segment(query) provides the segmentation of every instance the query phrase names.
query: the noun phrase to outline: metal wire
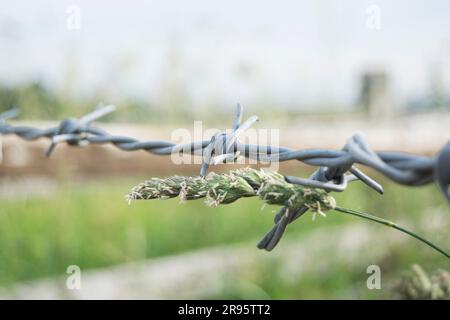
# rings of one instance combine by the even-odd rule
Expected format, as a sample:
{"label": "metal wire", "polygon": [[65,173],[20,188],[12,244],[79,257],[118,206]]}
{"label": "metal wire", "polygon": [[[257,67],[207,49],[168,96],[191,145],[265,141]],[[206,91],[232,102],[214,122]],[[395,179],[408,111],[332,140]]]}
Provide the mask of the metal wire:
{"label": "metal wire", "polygon": [[[400,152],[374,152],[359,134],[353,135],[341,150],[317,149],[299,150],[283,147],[242,144],[237,137],[259,120],[255,115],[241,124],[243,112],[242,106],[238,104],[231,132],[221,132],[214,135],[210,140],[198,141],[185,144],[177,144],[167,141],[140,141],[131,137],[111,135],[103,129],[91,126],[92,122],[115,110],[114,106],[100,106],[94,111],[78,119],[72,118],[63,120],[59,126],[43,129],[24,126],[12,126],[5,121],[18,115],[16,108],[0,114],[0,134],[7,135],[14,134],[26,140],[33,140],[43,137],[48,138],[52,141],[45,155],[50,156],[57,145],[64,142],[72,146],[84,146],[90,144],[111,144],[124,151],[144,150],[155,155],[169,155],[175,153],[188,153],[203,157],[200,175],[205,176],[210,165],[234,161],[240,156],[264,162],[276,162],[296,160],[312,166],[320,167],[307,179],[289,176],[285,177],[287,182],[337,192],[346,190],[348,182],[360,180],[379,193],[383,193],[383,187],[354,166],[360,164],[374,169],[394,182],[409,186],[422,186],[436,181],[450,203],[450,195],[448,189],[450,182],[450,142],[432,158]],[[257,245],[260,249],[272,250],[280,239],[287,225],[295,220],[308,210],[304,207],[296,212],[292,212],[283,207],[275,217],[275,225]]]}

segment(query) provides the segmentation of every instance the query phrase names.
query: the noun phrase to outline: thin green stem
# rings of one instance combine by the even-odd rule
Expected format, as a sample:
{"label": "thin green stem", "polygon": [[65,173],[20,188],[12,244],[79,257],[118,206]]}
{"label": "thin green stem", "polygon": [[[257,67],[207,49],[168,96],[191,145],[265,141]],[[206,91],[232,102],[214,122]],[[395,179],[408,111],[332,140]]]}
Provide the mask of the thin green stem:
{"label": "thin green stem", "polygon": [[438,246],[416,234],[415,233],[404,228],[391,221],[375,216],[368,213],[360,212],[358,211],[336,206],[335,210],[340,212],[356,216],[369,220],[391,227],[411,236],[426,244],[435,250],[442,254],[448,258],[450,258],[450,255],[442,249],[438,247]]}

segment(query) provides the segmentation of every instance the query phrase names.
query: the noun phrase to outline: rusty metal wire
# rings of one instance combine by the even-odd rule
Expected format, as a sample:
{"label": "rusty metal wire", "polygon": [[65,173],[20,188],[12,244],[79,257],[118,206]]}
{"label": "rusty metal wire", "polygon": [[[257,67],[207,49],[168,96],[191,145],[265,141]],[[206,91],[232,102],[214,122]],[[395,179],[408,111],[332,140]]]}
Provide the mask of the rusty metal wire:
{"label": "rusty metal wire", "polygon": [[[59,143],[65,143],[72,146],[83,146],[91,144],[111,144],[124,151],[144,150],[155,155],[169,155],[175,153],[188,153],[204,157],[199,176],[205,176],[210,165],[234,161],[240,156],[265,162],[276,162],[296,160],[318,168],[308,179],[297,177],[285,176],[286,182],[311,187],[320,188],[330,192],[340,192],[345,190],[350,181],[360,180],[379,193],[383,193],[383,187],[354,166],[358,164],[372,168],[396,183],[409,186],[420,186],[437,182],[446,198],[450,202],[448,187],[450,183],[450,142],[432,158],[400,152],[376,152],[371,149],[361,136],[357,134],[351,137],[341,150],[318,149],[296,150],[286,147],[244,144],[239,142],[238,136],[259,120],[255,115],[242,123],[243,109],[241,105],[237,105],[237,112],[230,131],[217,133],[210,140],[198,141],[187,144],[177,144],[167,141],[140,141],[131,137],[111,135],[103,129],[91,126],[92,122],[115,110],[114,106],[99,106],[96,110],[78,119],[72,118],[63,120],[59,126],[43,129],[24,126],[14,126],[7,123],[8,119],[18,116],[17,109],[10,110],[0,115],[0,134],[5,135],[13,134],[27,140],[33,140],[44,137],[50,139],[51,143],[46,153],[49,157]],[[260,249],[272,250],[281,238],[288,224],[294,221],[307,211],[306,207],[294,212],[287,210],[284,206],[275,217],[275,225],[258,244]]]}

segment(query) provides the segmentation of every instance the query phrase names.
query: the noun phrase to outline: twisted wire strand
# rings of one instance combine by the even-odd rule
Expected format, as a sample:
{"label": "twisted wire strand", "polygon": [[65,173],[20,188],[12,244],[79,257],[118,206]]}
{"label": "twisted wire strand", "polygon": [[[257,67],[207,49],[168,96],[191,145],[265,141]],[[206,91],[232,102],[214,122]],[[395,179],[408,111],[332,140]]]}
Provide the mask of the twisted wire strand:
{"label": "twisted wire strand", "polygon": [[[264,162],[278,162],[294,160],[300,161],[308,165],[319,167],[308,179],[298,177],[284,176],[287,182],[308,187],[320,188],[330,192],[340,192],[345,190],[350,181],[360,180],[379,193],[383,193],[383,187],[355,166],[359,164],[372,168],[396,183],[409,186],[422,186],[436,181],[446,198],[450,202],[448,187],[450,183],[450,142],[431,158],[402,152],[382,151],[374,152],[359,134],[353,135],[341,150],[319,149],[298,150],[277,146],[244,144],[238,141],[238,136],[259,120],[254,115],[242,124],[243,108],[238,104],[231,132],[219,132],[209,140],[197,141],[186,144],[177,144],[167,141],[140,141],[132,137],[112,135],[100,128],[91,126],[92,122],[115,110],[114,106],[100,106],[93,112],[78,119],[73,118],[63,120],[59,126],[43,129],[24,126],[15,126],[8,124],[7,120],[17,115],[16,109],[0,114],[0,134],[7,135],[14,134],[26,140],[33,140],[44,137],[50,139],[51,143],[46,153],[49,157],[60,142],[73,146],[83,146],[89,144],[111,144],[124,151],[143,150],[156,155],[168,155],[176,153],[187,153],[204,157],[199,175],[204,178],[210,165],[234,161],[240,156]],[[275,217],[275,224],[258,245],[261,249],[272,250],[281,238],[288,224],[294,221],[307,211],[308,207],[302,207],[297,210],[287,210],[283,206]]]}
{"label": "twisted wire strand", "polygon": [[[184,144],[177,144],[167,141],[141,141],[131,137],[111,135],[101,128],[92,127],[90,123],[100,117],[114,110],[112,106],[103,107],[80,119],[66,119],[58,126],[46,129],[42,129],[24,126],[13,126],[6,123],[6,119],[16,115],[16,111],[8,111],[0,116],[0,133],[4,135],[13,134],[27,140],[33,140],[43,137],[51,139],[52,144],[47,152],[49,156],[56,144],[65,142],[71,145],[100,144],[105,144],[109,143],[124,151],[144,150],[157,155],[168,155],[179,152],[186,152],[196,155],[204,155],[204,160],[200,176],[205,176],[209,165],[236,160],[236,154],[260,161],[267,162],[297,160],[309,165],[323,167],[322,171],[315,174],[318,181],[325,182],[332,181],[340,178],[345,172],[349,171],[381,193],[382,189],[352,165],[360,164],[373,168],[397,183],[414,186],[428,184],[440,177],[447,183],[449,168],[447,157],[450,152],[450,145],[445,146],[439,155],[430,158],[398,152],[373,152],[368,146],[360,135],[355,135],[349,139],[342,150],[313,149],[309,150],[298,150],[282,147],[242,144],[236,138],[257,120],[256,116],[251,118],[240,127],[240,120],[242,116],[242,107],[239,105],[232,133],[218,133],[212,137],[210,141],[205,140]],[[342,191],[342,186],[313,184],[317,187],[322,187],[331,191]],[[291,178],[292,183],[312,183],[304,179]]]}

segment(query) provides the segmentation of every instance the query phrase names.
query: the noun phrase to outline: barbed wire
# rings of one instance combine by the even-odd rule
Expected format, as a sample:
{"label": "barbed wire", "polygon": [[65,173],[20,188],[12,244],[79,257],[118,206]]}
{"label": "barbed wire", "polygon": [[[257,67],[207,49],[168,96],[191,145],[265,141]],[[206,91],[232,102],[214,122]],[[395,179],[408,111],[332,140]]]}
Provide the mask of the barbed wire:
{"label": "barbed wire", "polygon": [[[374,152],[359,134],[355,134],[349,139],[341,150],[323,149],[315,149],[297,150],[285,147],[265,145],[252,145],[239,142],[238,137],[259,120],[255,115],[242,123],[243,109],[239,103],[231,130],[216,133],[210,140],[196,141],[186,144],[176,144],[169,141],[140,141],[132,137],[112,135],[100,128],[91,126],[94,121],[114,111],[115,107],[111,105],[106,106],[100,105],[92,112],[78,119],[74,118],[65,119],[58,126],[42,129],[26,126],[14,126],[6,122],[19,114],[15,108],[0,114],[0,135],[16,135],[26,140],[33,140],[44,137],[50,139],[51,143],[46,153],[49,158],[58,144],[65,143],[71,146],[85,146],[91,144],[111,144],[124,151],[143,150],[156,155],[166,155],[188,153],[203,157],[199,176],[204,177],[210,165],[234,162],[241,156],[263,162],[279,162],[293,160],[300,161],[308,165],[320,167],[308,178],[285,176],[287,182],[294,184],[323,189],[329,192],[340,192],[345,190],[349,182],[360,180],[379,193],[383,193],[383,187],[355,166],[359,164],[372,168],[396,183],[409,186],[420,186],[436,182],[450,203],[450,195],[448,189],[450,182],[450,142],[435,155],[431,157],[420,156],[403,152],[383,151]],[[309,208],[303,207],[294,211],[283,207],[276,215],[274,221],[275,225],[264,237],[257,246],[262,249],[272,250],[281,238],[287,226],[305,213]]]}

